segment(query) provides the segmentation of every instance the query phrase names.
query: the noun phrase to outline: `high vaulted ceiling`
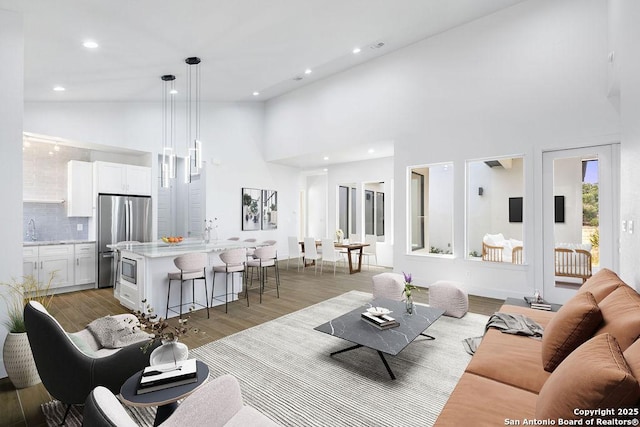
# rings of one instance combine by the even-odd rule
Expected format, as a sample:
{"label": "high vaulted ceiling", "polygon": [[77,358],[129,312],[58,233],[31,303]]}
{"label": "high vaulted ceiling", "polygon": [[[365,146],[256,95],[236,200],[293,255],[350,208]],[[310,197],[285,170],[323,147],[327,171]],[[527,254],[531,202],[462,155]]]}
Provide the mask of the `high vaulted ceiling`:
{"label": "high vaulted ceiling", "polygon": [[[0,9],[22,12],[24,19],[25,51],[25,101],[157,101],[161,99],[161,74],[176,74],[176,88],[183,93],[186,71],[185,58],[191,56],[201,57],[202,99],[216,101],[257,101],[271,98],[389,52],[510,6],[523,0],[179,0],[0,0]],[[96,41],[100,47],[90,50],[81,44],[90,39]],[[55,85],[64,86],[65,92],[53,92]],[[363,50],[357,55],[351,52],[356,46]],[[380,43],[385,44],[379,48],[372,48]],[[303,73],[311,68],[312,74]],[[260,96],[251,95],[259,90]]]}

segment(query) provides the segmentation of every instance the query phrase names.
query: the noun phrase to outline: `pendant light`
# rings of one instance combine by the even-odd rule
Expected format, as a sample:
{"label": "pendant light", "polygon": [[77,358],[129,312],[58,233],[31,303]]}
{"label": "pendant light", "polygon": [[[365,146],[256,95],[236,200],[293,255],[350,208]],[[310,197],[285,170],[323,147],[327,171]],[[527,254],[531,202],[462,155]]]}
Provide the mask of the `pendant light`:
{"label": "pendant light", "polygon": [[187,113],[186,124],[186,141],[188,153],[187,162],[188,165],[185,176],[185,180],[187,183],[191,182],[191,177],[199,174],[199,171],[202,167],[202,153],[200,137],[200,66],[201,60],[197,57],[190,57],[185,59],[187,66],[187,96],[186,109]]}
{"label": "pendant light", "polygon": [[173,95],[175,92],[174,84],[175,80],[175,75],[163,75],[161,78],[163,82],[163,124],[162,147],[162,159],[160,172],[162,188],[169,188],[170,184],[170,179],[176,178],[176,158],[174,142],[175,138],[175,104]]}

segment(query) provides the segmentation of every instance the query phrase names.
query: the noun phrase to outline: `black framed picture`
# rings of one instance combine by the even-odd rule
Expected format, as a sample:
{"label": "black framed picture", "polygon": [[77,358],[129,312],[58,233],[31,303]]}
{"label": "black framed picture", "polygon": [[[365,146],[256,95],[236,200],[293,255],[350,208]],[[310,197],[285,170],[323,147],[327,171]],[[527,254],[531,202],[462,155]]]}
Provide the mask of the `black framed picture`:
{"label": "black framed picture", "polygon": [[523,197],[510,197],[509,200],[509,223],[522,223],[523,215]]}
{"label": "black framed picture", "polygon": [[242,231],[255,230],[261,230],[261,204],[262,190],[249,188],[242,188]]}

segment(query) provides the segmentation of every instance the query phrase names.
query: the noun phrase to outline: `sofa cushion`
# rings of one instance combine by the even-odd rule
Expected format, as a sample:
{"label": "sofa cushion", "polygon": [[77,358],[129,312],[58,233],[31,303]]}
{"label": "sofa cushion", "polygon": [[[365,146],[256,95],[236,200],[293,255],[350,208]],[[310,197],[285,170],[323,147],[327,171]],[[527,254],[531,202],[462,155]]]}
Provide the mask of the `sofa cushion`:
{"label": "sofa cushion", "polygon": [[565,357],[583,343],[592,337],[594,332],[600,325],[602,321],[602,315],[593,295],[589,292],[584,292],[575,296],[562,306],[545,328],[542,340],[542,363],[545,370],[551,373],[563,361]]}
{"label": "sofa cushion", "polygon": [[[464,373],[449,398],[443,410],[438,417],[435,426],[447,427],[452,426],[497,426],[506,425],[505,419],[533,419],[537,395],[533,393],[486,378],[468,373]],[[430,424],[426,419],[425,425]]]}
{"label": "sofa cushion", "polygon": [[618,277],[618,275],[609,269],[603,268],[593,275],[579,288],[578,293],[587,292],[591,292],[594,296],[597,303],[599,303],[613,291],[625,283]]}
{"label": "sofa cushion", "polygon": [[535,419],[576,419],[581,417],[573,413],[575,409],[615,408],[628,406],[636,403],[640,394],[640,388],[624,358],[619,345],[613,336],[605,333],[592,338],[572,352],[556,369],[547,380],[541,390],[537,399]]}
{"label": "sofa cushion", "polygon": [[550,374],[543,369],[541,361],[541,341],[533,338],[502,333],[495,329],[489,329],[467,367],[466,371],[535,393],[537,394]]}
{"label": "sofa cushion", "polygon": [[609,333],[615,337],[623,351],[627,349],[640,335],[640,295],[633,289],[626,285],[621,285],[605,298],[599,304],[603,319],[603,324],[596,332],[596,334]]}
{"label": "sofa cushion", "polygon": [[623,352],[624,357],[632,373],[636,379],[640,382],[640,340],[636,340],[632,345]]}

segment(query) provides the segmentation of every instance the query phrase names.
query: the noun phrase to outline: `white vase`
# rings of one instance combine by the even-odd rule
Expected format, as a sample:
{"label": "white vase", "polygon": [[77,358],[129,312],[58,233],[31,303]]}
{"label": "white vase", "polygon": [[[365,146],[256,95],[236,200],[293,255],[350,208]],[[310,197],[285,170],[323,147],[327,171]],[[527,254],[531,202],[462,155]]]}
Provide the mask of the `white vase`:
{"label": "white vase", "polygon": [[7,374],[16,389],[26,388],[37,384],[41,382],[28,339],[27,333],[10,333],[7,336],[3,348],[3,360]]}
{"label": "white vase", "polygon": [[186,360],[188,359],[188,348],[185,344],[181,343],[176,340],[171,341],[163,341],[162,345],[153,350],[150,356],[150,364],[151,366]]}

